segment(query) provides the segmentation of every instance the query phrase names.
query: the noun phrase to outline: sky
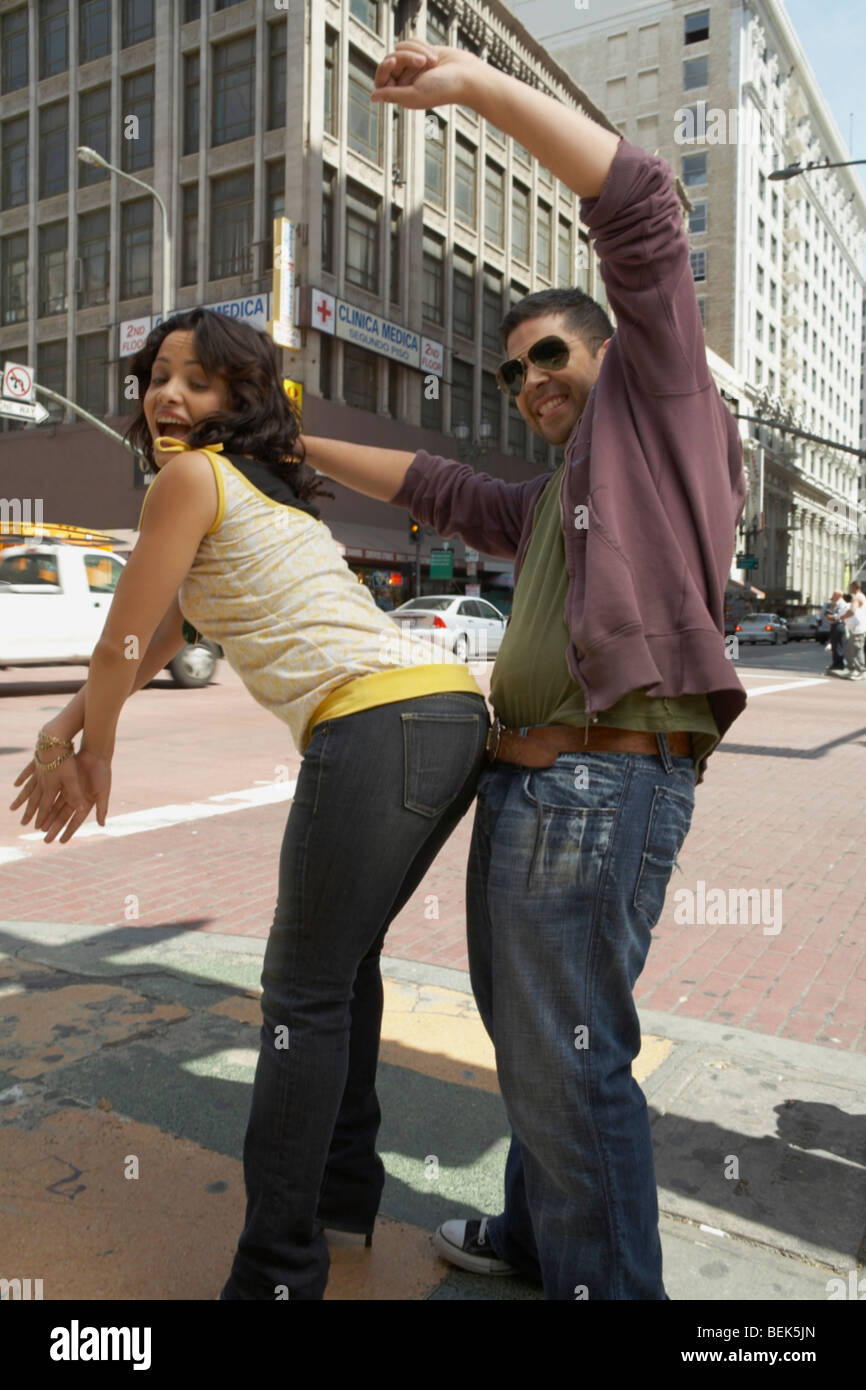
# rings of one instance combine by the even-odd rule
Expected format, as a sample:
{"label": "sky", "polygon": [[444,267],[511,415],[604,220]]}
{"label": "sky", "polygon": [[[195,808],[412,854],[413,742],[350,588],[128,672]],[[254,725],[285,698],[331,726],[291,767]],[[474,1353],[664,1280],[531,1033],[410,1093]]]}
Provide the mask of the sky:
{"label": "sky", "polygon": [[[785,7],[851,157],[866,159],[866,0],[785,0]],[[591,0],[580,8],[571,0],[504,0],[514,14],[539,41],[596,17],[604,11],[605,0]],[[866,184],[864,165],[857,171]],[[849,142],[853,112],[853,141]]]}

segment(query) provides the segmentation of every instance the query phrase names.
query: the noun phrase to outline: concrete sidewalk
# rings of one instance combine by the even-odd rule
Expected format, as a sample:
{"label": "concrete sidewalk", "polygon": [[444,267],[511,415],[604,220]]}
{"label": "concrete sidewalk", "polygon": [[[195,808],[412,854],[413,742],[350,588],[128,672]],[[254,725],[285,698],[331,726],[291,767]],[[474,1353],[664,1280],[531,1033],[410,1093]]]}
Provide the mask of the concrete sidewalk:
{"label": "concrete sidewalk", "polygon": [[[258,988],[264,940],[177,929],[0,922],[0,1279],[42,1279],[44,1299],[213,1299],[226,1276],[244,1216],[242,1146],[258,1045]],[[863,1056],[657,1012],[642,1012],[644,1046],[635,1067],[652,1111],[667,1289],[672,1300],[818,1300],[851,1296],[864,1271],[866,1128]],[[508,1133],[491,1051],[462,972],[389,957],[385,959],[386,1006],[379,1088],[384,1117],[379,1147],[389,1174],[371,1251],[357,1237],[333,1237],[329,1299],[539,1299],[541,1291],[515,1279],[482,1278],[453,1270],[433,1253],[429,1233],[447,1217],[497,1212]]]}

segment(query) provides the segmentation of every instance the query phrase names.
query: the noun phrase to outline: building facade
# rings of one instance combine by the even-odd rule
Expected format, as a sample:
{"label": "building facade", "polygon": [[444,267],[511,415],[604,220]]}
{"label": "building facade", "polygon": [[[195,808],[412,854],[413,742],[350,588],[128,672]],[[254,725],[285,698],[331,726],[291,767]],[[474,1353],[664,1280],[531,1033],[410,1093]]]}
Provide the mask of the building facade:
{"label": "building facade", "polygon": [[[551,450],[526,429],[513,404],[497,390],[498,325],[509,305],[535,289],[576,284],[605,302],[573,195],[518,144],[467,109],[411,113],[368,101],[377,65],[398,38],[414,35],[467,48],[609,125],[573,82],[496,0],[386,4],[379,0],[324,0],[299,4],[214,0],[3,0],[0,4],[0,346],[3,360],[32,365],[36,379],[122,431],[131,416],[129,355],[161,311],[211,304],[263,328],[272,314],[273,219],[285,216],[295,224],[301,347],[281,350],[285,376],[302,386],[304,431],[403,449],[458,453],[508,479],[523,479],[555,464]],[[4,493],[42,494],[46,519],[112,529],[135,526],[144,480],[130,454],[53,402],[50,421],[38,428],[2,421],[0,460]],[[322,511],[351,560],[404,567],[414,555],[398,513],[333,485],[337,498]],[[81,160],[78,148],[87,147],[146,187]]]}
{"label": "building facade", "polygon": [[[605,0],[604,5],[576,8],[565,24],[542,36],[554,56],[629,139],[670,159],[690,198],[691,260],[709,347],[733,366],[757,397],[756,415],[776,426],[747,422],[756,447],[747,451],[752,524],[744,549],[760,558],[757,578],[771,605],[820,602],[855,569],[860,521],[861,427],[860,370],[866,197],[856,169],[821,169],[778,182],[769,175],[796,162],[851,159],[780,0]],[[532,27],[533,5],[520,11]]]}

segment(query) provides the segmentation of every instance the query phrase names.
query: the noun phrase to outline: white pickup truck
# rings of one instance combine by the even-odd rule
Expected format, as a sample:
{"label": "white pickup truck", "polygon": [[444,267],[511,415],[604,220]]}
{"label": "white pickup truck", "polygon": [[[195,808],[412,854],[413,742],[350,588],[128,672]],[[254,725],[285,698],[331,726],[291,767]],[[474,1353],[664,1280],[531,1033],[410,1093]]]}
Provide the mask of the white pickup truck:
{"label": "white pickup truck", "polygon": [[[22,666],[88,663],[100,635],[125,561],[106,550],[54,542],[44,542],[0,549],[0,669]],[[183,646],[167,667],[177,685],[186,688],[206,686],[212,679],[221,648],[203,638]]]}

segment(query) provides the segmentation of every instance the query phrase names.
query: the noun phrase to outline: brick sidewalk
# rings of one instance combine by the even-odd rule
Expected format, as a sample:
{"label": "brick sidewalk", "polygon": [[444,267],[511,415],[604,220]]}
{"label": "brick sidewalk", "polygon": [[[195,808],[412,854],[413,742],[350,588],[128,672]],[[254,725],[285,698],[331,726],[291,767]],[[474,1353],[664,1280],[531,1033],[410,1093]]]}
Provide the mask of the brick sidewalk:
{"label": "brick sidewalk", "polygon": [[[755,699],[713,759],[705,782],[698,790],[695,816],[636,997],[645,1007],[843,1049],[865,1050],[866,958],[863,923],[866,888],[856,834],[866,762],[866,705],[861,688],[826,682]],[[1,867],[6,920],[165,925],[262,937],[269,931],[276,896],[278,856],[289,804],[283,802],[113,840],[97,838],[50,846],[19,839],[21,828],[8,811],[0,827],[2,846],[22,846],[31,857]],[[298,759],[283,729],[251,700],[233,673],[223,663],[217,685],[196,693],[153,688],[139,694],[120,722],[111,814],[193,801],[296,776]],[[464,872],[473,818],[469,813],[389,931],[388,955],[466,969]],[[699,881],[711,888],[765,888],[782,893],[782,928],[775,936],[759,926],[685,926],[673,921],[674,893],[681,887],[695,891]],[[0,673],[0,692],[6,695],[0,775],[8,789],[27,756],[35,728],[77,688],[21,683],[21,672]],[[779,671],[743,670],[749,688],[785,681]]]}

